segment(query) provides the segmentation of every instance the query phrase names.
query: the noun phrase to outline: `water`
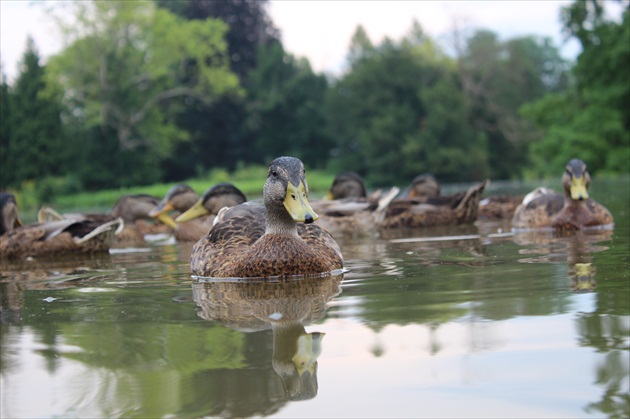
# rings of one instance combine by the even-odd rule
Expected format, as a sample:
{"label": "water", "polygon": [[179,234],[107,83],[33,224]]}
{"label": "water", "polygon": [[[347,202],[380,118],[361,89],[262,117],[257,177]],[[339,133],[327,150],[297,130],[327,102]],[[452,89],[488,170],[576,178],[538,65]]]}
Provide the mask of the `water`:
{"label": "water", "polygon": [[615,231],[553,239],[545,235],[505,235],[505,224],[489,223],[451,229],[424,230],[376,238],[340,239],[348,270],[344,275],[325,279],[263,284],[193,282],[187,261],[192,245],[154,242],[138,248],[115,248],[110,255],[80,260],[0,265],[1,315],[1,417],[503,417],[629,417],[630,315],[628,180],[594,181],[593,195],[610,208],[616,219]]}

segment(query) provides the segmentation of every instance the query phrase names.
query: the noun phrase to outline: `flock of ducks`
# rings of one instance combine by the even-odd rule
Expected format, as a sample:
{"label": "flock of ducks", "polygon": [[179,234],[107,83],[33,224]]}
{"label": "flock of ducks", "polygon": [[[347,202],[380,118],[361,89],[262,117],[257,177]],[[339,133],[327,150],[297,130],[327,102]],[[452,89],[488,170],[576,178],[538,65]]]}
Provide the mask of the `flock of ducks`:
{"label": "flock of ducks", "polygon": [[[569,162],[562,177],[563,194],[540,188],[525,196],[496,195],[481,199],[488,179],[452,196],[441,196],[439,182],[431,174],[423,174],[414,179],[405,197],[398,197],[399,189],[380,190],[368,195],[360,175],[349,172],[338,174],[325,199],[310,202],[304,165],[298,158],[280,156],[270,163],[261,201],[248,201],[245,195],[230,183],[217,184],[200,196],[187,185],[175,185],[162,200],[148,195],[123,195],[108,214],[59,214],[49,208],[41,208],[37,224],[21,225],[15,198],[11,193],[0,193],[0,260],[107,251],[112,243],[141,241],[148,234],[169,232],[179,241],[195,242],[190,262],[193,274],[202,277],[261,277],[320,276],[343,270],[343,259],[340,247],[333,237],[348,234],[369,234],[383,230],[465,224],[484,218],[511,219],[514,230],[547,229],[564,231],[613,225],[613,217],[606,208],[588,196],[590,177],[584,161],[575,158]],[[168,213],[172,211],[180,213],[174,220]]]}

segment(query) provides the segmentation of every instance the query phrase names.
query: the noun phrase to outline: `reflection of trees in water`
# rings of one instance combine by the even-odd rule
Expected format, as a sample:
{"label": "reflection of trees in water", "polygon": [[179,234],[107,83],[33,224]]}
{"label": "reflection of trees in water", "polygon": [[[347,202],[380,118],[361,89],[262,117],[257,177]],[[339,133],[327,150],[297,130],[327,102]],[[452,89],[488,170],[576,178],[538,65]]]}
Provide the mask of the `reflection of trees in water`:
{"label": "reflection of trees in water", "polygon": [[[585,408],[588,413],[600,412],[610,417],[627,417],[630,412],[630,355],[630,323],[628,315],[630,311],[630,304],[626,293],[625,298],[621,298],[615,293],[600,292],[598,294],[598,303],[595,312],[580,314],[576,320],[580,337],[578,342],[582,346],[594,348],[596,352],[603,355],[603,359],[597,363],[595,374],[595,383],[605,389],[599,401],[590,403]],[[614,311],[610,311],[614,306]]]}

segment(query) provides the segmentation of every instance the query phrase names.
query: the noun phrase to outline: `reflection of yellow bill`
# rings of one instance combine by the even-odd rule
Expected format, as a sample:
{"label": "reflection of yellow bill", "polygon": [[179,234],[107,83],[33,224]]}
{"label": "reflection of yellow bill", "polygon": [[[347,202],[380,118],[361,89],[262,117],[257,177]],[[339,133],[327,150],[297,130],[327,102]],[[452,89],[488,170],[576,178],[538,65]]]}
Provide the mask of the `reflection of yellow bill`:
{"label": "reflection of yellow bill", "polygon": [[185,222],[206,215],[210,213],[203,205],[203,200],[199,199],[193,206],[183,213],[176,218],[175,221],[180,222]]}
{"label": "reflection of yellow bill", "polygon": [[303,334],[298,338],[297,349],[292,359],[293,364],[295,365],[299,375],[302,376],[307,371],[313,376],[315,375],[316,361],[321,352],[321,341],[325,334],[316,332],[317,333]]}
{"label": "reflection of yellow bill", "polygon": [[304,184],[301,180],[299,184],[300,185],[296,186],[289,182],[284,202],[284,205],[294,221],[301,222],[310,223],[318,219],[318,215],[314,211],[310,205],[307,198],[306,189]]}
{"label": "reflection of yellow bill", "polygon": [[588,193],[587,191],[585,177],[581,176],[582,177],[573,177],[571,180],[570,190],[571,194],[571,198],[574,200],[584,200],[588,199]]}

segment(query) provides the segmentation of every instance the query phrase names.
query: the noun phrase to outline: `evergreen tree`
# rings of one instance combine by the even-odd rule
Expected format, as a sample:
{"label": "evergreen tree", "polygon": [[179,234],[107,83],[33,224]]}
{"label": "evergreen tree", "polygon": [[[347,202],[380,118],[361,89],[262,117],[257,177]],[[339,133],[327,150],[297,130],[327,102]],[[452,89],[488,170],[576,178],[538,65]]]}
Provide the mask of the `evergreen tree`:
{"label": "evergreen tree", "polygon": [[6,95],[6,90],[3,91],[3,107],[9,111],[3,109],[3,120],[6,116],[8,121],[3,123],[9,124],[7,139],[3,138],[3,172],[8,174],[6,179],[7,185],[16,186],[24,180],[37,180],[50,176],[63,174],[65,155],[62,125],[60,116],[61,108],[57,100],[48,96],[45,78],[45,68],[38,63],[40,59],[35,47],[33,40],[29,38],[21,63],[21,70],[11,94]]}
{"label": "evergreen tree", "polygon": [[[177,145],[172,155],[165,163],[166,179],[176,181],[195,175],[202,171],[215,167],[222,167],[230,170],[235,168],[238,162],[259,162],[261,156],[255,153],[255,144],[258,140],[253,131],[247,128],[249,106],[247,97],[253,96],[249,93],[244,97],[233,95],[223,97],[209,105],[193,99],[176,117],[176,123],[190,134],[190,140]],[[268,5],[268,0],[226,0],[222,1],[204,0],[190,0],[174,2],[167,0],[155,0],[159,7],[163,7],[178,15],[191,20],[220,19],[229,25],[226,37],[230,68],[237,74],[243,86],[247,89],[249,82],[249,74],[257,68],[260,48],[279,39],[279,34],[268,15],[266,9]]]}
{"label": "evergreen tree", "polygon": [[323,167],[327,162],[332,144],[324,129],[323,103],[328,85],[325,76],[314,74],[307,60],[298,60],[285,52],[280,42],[274,42],[265,46],[261,46],[261,50],[258,67],[251,72],[247,86],[248,93],[247,122],[248,135],[257,140],[252,145],[253,157],[257,163],[265,164],[279,155],[287,154],[300,157],[310,167]]}
{"label": "evergreen tree", "polygon": [[6,78],[3,73],[1,76],[2,79],[0,85],[0,191],[5,189],[14,182],[12,166],[9,157],[9,150],[11,134],[11,128],[10,117],[11,113],[10,108],[10,93],[8,84],[6,82]]}

